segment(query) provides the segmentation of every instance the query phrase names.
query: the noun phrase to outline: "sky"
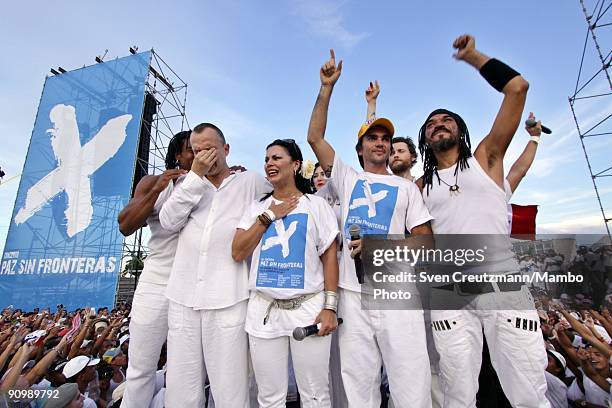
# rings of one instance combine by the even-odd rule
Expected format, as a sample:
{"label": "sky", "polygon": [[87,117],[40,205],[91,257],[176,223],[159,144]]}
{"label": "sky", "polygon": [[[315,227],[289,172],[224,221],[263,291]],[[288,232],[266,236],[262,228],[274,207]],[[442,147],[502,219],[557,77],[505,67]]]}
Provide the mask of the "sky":
{"label": "sky", "polygon": [[[358,168],[354,147],[358,130],[366,115],[364,91],[370,81],[377,79],[381,86],[377,113],[394,121],[397,135],[416,137],[420,126],[431,110],[442,106],[459,113],[467,121],[474,148],[489,131],[502,99],[470,65],[452,59],[452,41],[463,32],[476,36],[476,48],[511,65],[531,83],[523,119],[532,111],[555,133],[543,136],[534,165],[512,199],[513,204],[539,204],[538,232],[601,233],[605,229],[567,99],[574,91],[587,26],[578,0],[545,0],[536,2],[424,1],[369,2],[352,0],[224,1],[124,2],[110,0],[105,2],[64,1],[55,3],[10,2],[5,5],[0,30],[3,46],[0,55],[0,166],[8,174],[0,186],[0,252],[3,247],[43,85],[50,68],[60,66],[68,70],[94,64],[94,57],[108,51],[105,60],[128,55],[128,48],[136,44],[141,51],[153,48],[188,84],[186,112],[190,125],[211,121],[223,130],[231,147],[228,162],[262,172],[266,144],[277,138],[294,138],[300,145],[306,158],[315,159],[305,140],[309,118],[319,87],[319,69],[334,47],[337,58],[344,60],[344,68],[331,101],[326,137],[345,161]],[[612,111],[612,101],[610,97],[585,100],[576,105],[580,126],[588,129]],[[591,138],[587,144],[595,171],[610,167],[611,137]],[[508,170],[530,138],[521,126],[505,157],[505,166]],[[603,181],[599,186],[605,208],[612,210],[612,182]],[[587,78],[594,70],[594,49],[588,46],[584,71]],[[606,92],[606,83],[600,80],[591,83],[592,93]],[[600,39],[603,50],[610,50],[610,33]],[[421,175],[420,161],[413,173]]]}

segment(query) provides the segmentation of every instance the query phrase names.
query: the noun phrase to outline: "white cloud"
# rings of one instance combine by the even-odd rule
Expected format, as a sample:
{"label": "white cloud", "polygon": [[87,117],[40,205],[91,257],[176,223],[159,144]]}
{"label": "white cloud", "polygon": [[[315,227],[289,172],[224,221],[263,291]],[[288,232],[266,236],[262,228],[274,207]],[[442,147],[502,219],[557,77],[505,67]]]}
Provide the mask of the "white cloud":
{"label": "white cloud", "polygon": [[601,213],[592,213],[581,217],[571,218],[567,218],[561,221],[546,223],[540,223],[537,225],[538,233],[552,233],[591,234],[605,233],[605,227]]}
{"label": "white cloud", "polygon": [[296,0],[294,3],[295,11],[306,23],[310,32],[317,36],[332,39],[345,49],[350,49],[369,36],[371,34],[364,32],[351,32],[345,27],[342,9],[346,2],[342,1],[308,0]]}

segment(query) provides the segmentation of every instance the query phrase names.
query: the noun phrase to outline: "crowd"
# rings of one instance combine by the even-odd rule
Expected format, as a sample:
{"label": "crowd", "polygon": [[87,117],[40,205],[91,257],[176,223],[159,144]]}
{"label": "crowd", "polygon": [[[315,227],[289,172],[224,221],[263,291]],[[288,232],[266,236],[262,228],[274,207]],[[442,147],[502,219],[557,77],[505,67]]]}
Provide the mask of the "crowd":
{"label": "crowd", "polygon": [[[609,365],[612,322],[608,309],[586,311],[570,303],[569,293],[555,301],[553,288],[536,288],[536,304],[527,286],[519,283],[460,283],[433,287],[437,299],[464,305],[454,309],[435,307],[425,311],[417,298],[411,310],[381,310],[364,308],[373,294],[362,291],[361,236],[371,234],[400,235],[418,239],[438,234],[487,234],[498,238],[488,243],[498,256],[487,273],[512,275],[528,271],[538,262],[524,258],[521,267],[510,250],[507,203],[532,164],[540,141],[541,123],[526,128],[530,138],[519,158],[506,174],[503,168],[503,158],[521,120],[529,84],[509,66],[476,50],[474,38],[465,34],[454,41],[455,57],[475,68],[504,99],[489,133],[472,153],[469,130],[461,116],[447,109],[436,109],[423,121],[416,144],[410,138],[396,137],[392,121],[376,116],[376,101],[381,89],[376,81],[366,89],[367,116],[357,135],[355,150],[363,172],[347,165],[325,137],[330,99],[342,71],[343,61],[336,62],[334,50],[319,72],[321,85],[310,119],[307,140],[319,163],[309,167],[294,139],[275,139],[266,147],[264,163],[265,178],[253,171],[235,171],[226,164],[231,148],[219,126],[205,122],[174,136],[168,147],[165,173],[141,179],[130,202],[117,217],[121,233],[129,235],[146,224],[151,229],[150,250],[130,309],[125,304],[113,310],[37,311],[24,315],[8,308],[4,312],[0,366],[4,375],[0,387],[9,403],[50,407],[80,406],[165,407],[283,407],[297,398],[301,407],[443,407],[447,408],[496,407],[478,375],[488,369],[498,377],[499,392],[512,407],[608,406],[610,399]],[[564,260],[552,252],[542,261],[546,271],[560,271]],[[424,176],[416,180],[411,170],[419,155],[423,161]],[[572,267],[593,264],[582,248]],[[583,307],[586,289],[593,290],[592,303],[599,303],[595,280],[581,291]]]}
{"label": "crowd", "polygon": [[[97,309],[88,307],[69,312],[60,304],[55,312],[45,309],[25,312],[11,307],[3,309],[0,325],[0,406],[23,407],[119,407],[125,387],[125,375],[128,363],[130,337],[129,332],[130,305],[122,304],[109,311],[106,307]],[[161,390],[164,384],[162,368],[165,364],[165,349],[157,358],[159,369],[156,390]],[[157,398],[159,407],[163,406],[163,394]]]}
{"label": "crowd", "polygon": [[552,249],[538,255],[523,255],[519,257],[519,266],[522,273],[532,275],[537,272],[546,272],[552,275],[564,275],[570,272],[574,275],[582,278],[580,283],[557,283],[553,284],[540,281],[534,282],[532,286],[548,291],[554,298],[568,299],[574,296],[579,304],[589,307],[601,304],[610,300],[607,295],[612,292],[612,245],[594,245],[589,247],[580,245],[576,250],[575,256],[567,256]]}

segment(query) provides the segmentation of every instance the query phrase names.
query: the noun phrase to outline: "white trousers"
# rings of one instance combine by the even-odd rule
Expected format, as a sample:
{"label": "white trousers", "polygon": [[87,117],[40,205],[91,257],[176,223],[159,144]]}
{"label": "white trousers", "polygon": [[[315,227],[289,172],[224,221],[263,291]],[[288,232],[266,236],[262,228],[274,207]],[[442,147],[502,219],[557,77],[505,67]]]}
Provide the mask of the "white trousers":
{"label": "white trousers", "polygon": [[290,350],[302,408],[326,408],[331,407],[331,402],[329,388],[329,365],[331,341],[331,336],[310,336],[301,341],[296,341],[291,337],[285,336],[269,339],[260,338],[249,334],[250,350],[254,373],[258,388],[258,402],[260,408],[285,408],[288,385],[288,358]]}
{"label": "white trousers", "polygon": [[381,379],[381,369],[383,360],[387,371],[391,396],[396,407],[431,408],[431,388],[430,365],[426,344],[425,329],[422,310],[361,310],[361,293],[340,289],[339,311],[338,316],[344,318],[344,323],[338,328],[342,378],[348,401],[349,408],[379,408],[381,401],[380,389]]}
{"label": "white trousers", "polygon": [[246,300],[226,308],[211,310],[195,310],[170,301],[168,315],[168,356],[166,382],[165,406],[169,408],[200,407],[204,406],[204,384],[207,373],[209,378],[211,390],[217,408],[249,408],[249,387],[248,344],[247,335],[244,328],[247,306]]}
{"label": "white trousers", "polygon": [[[492,364],[499,378],[505,394],[512,406],[527,408],[546,408],[550,407],[545,395],[547,387],[544,372],[548,363],[537,313],[533,307],[533,301],[525,286],[523,291],[491,293],[473,296],[469,310],[432,310],[431,315],[435,344],[440,356],[440,381],[444,396],[444,408],[470,408],[476,406],[476,394],[478,390],[478,378],[482,362],[483,330],[487,340]],[[454,292],[436,290],[448,302]],[[516,310],[499,310],[501,305],[507,305]]]}
{"label": "white trousers", "polygon": [[123,408],[148,408],[155,394],[156,376],[157,367],[162,347],[166,339],[168,331],[168,300],[164,294],[167,285],[150,283],[140,281],[137,286],[132,303],[130,326],[129,324],[130,344],[128,352],[128,366],[126,376],[127,383],[121,406]]}

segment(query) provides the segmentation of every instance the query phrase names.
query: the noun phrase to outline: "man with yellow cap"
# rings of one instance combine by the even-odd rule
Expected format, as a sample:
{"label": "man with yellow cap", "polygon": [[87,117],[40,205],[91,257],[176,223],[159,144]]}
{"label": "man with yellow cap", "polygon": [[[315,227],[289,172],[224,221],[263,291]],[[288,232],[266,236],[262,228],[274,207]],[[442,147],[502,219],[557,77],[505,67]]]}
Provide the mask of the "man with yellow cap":
{"label": "man with yellow cap", "polygon": [[394,129],[390,120],[383,118],[371,118],[360,129],[357,136],[356,152],[363,171],[357,171],[345,164],[324,137],[329,103],[333,88],[341,73],[342,61],[336,66],[333,49],[330,58],[320,70],[321,87],[309,125],[308,140],[323,168],[331,174],[331,180],[340,200],[343,225],[344,244],[340,261],[339,298],[338,315],[345,320],[338,330],[342,378],[350,407],[368,408],[380,406],[381,369],[383,361],[387,371],[392,399],[397,407],[431,407],[430,390],[430,369],[427,351],[422,308],[412,305],[411,310],[367,310],[362,307],[362,296],[368,301],[369,294],[364,293],[357,277],[354,257],[360,257],[360,240],[350,241],[349,230],[359,229],[361,236],[368,234],[404,234],[407,229],[412,235],[431,234],[429,222],[432,218],[425,207],[420,193],[415,184],[389,173],[387,169]]}

